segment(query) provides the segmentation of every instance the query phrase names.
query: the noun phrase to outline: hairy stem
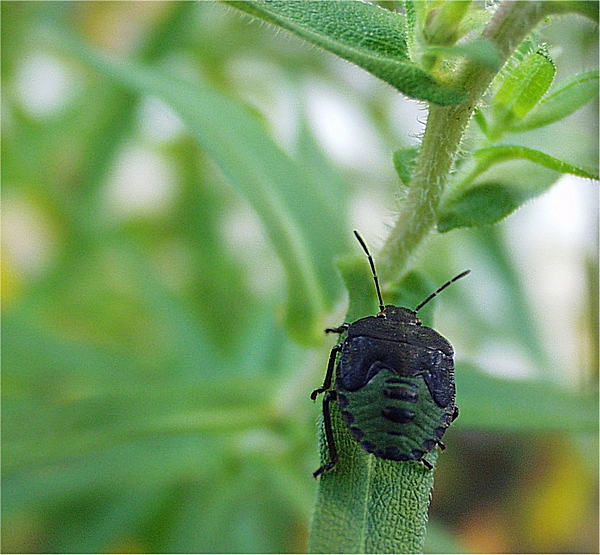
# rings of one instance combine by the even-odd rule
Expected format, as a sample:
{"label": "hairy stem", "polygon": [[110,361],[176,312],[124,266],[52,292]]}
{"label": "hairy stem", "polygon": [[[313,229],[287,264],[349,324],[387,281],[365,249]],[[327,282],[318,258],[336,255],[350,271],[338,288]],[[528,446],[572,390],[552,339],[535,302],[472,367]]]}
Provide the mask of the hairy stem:
{"label": "hairy stem", "polygon": [[[400,278],[411,256],[437,223],[437,211],[465,131],[475,108],[497,73],[495,69],[468,62],[453,83],[468,90],[467,100],[463,104],[445,107],[430,105],[428,120],[411,185],[402,206],[396,223],[378,258],[381,276],[384,282],[394,282]],[[500,5],[481,37],[494,43],[502,57],[505,62],[518,45],[544,15],[544,1],[517,1],[509,0]]]}

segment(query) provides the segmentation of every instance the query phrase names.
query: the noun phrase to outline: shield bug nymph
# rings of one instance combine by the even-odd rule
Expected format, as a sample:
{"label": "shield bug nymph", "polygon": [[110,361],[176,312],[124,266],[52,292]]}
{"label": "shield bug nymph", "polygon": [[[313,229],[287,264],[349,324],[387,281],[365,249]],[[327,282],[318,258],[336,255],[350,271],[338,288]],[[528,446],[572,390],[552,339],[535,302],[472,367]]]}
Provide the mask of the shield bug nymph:
{"label": "shield bug nymph", "polygon": [[[379,302],[379,313],[325,331],[338,334],[347,333],[345,340],[332,348],[323,385],[311,393],[312,400],[324,392],[323,405],[324,426],[330,461],[314,472],[315,478],[334,467],[338,460],[330,413],[330,403],[336,399],[344,421],[355,440],[368,452],[379,458],[397,461],[421,461],[430,471],[433,466],[423,457],[438,445],[443,449],[442,437],[451,423],[459,415],[455,401],[453,346],[436,331],[424,325],[417,316],[418,311],[448,286],[468,274],[470,270],[464,271],[440,287],[413,310],[384,304],[373,259],[362,237],[354,230],[355,236],[368,257]],[[331,388],[334,368],[336,372],[335,385]]]}

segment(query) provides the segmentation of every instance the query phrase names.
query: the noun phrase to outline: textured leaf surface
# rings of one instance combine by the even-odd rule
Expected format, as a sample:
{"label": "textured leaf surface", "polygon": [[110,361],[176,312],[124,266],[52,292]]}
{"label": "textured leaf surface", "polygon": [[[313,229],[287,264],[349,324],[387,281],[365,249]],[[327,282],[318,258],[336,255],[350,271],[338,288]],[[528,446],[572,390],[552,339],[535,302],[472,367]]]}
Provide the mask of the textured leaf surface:
{"label": "textured leaf surface", "polygon": [[310,42],[355,64],[393,86],[407,96],[441,105],[460,104],[465,98],[465,92],[439,84],[426,72],[409,59],[404,16],[367,3],[350,0],[341,2],[303,1],[225,2],[232,6],[256,17],[283,28]]}
{"label": "textured leaf surface", "polygon": [[511,126],[515,122],[523,118],[540,100],[547,91],[553,80],[556,70],[554,64],[543,47],[532,53],[515,68],[509,71],[503,82],[492,101],[492,109],[496,126],[499,130],[503,131]]}
{"label": "textured leaf surface", "polygon": [[[349,434],[335,403],[332,412],[332,418],[340,459],[334,470],[321,476],[313,521],[309,551],[313,553],[417,553],[422,552],[430,493],[433,485],[433,475],[421,462],[401,463],[379,459],[367,454]],[[433,465],[438,455],[434,450],[427,458]],[[322,455],[327,458],[326,448],[322,444]]]}

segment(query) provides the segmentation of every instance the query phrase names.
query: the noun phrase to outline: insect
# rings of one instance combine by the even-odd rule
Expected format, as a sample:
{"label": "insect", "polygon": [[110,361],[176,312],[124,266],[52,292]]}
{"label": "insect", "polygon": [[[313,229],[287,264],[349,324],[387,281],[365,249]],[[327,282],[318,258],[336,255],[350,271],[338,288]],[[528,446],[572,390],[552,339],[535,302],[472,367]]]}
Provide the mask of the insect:
{"label": "insect", "polygon": [[[443,449],[442,437],[449,426],[458,416],[458,408],[455,403],[454,356],[453,346],[436,331],[423,325],[417,314],[420,309],[451,284],[468,274],[470,270],[464,271],[440,287],[413,310],[384,304],[374,262],[362,237],[354,230],[355,236],[368,257],[379,302],[378,315],[365,317],[349,324],[327,329],[328,333],[347,334],[345,340],[332,348],[323,385],[311,393],[313,401],[323,392],[323,413],[325,433],[330,460],[313,473],[315,478],[333,468],[339,460],[331,422],[330,403],[337,400],[344,421],[355,440],[368,452],[379,458],[397,461],[421,461],[430,471],[433,465],[423,457],[438,445]],[[335,384],[331,388],[334,368],[339,355]]]}

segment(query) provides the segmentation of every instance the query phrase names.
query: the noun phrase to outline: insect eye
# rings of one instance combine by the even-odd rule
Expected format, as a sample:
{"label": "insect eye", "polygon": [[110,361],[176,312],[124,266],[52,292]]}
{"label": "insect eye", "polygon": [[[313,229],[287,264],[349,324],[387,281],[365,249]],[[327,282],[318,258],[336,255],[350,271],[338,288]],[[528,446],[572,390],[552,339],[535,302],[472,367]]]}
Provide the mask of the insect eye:
{"label": "insect eye", "polygon": [[378,318],[386,318],[386,314],[384,312],[380,311],[376,316]]}
{"label": "insect eye", "polygon": [[419,326],[422,325],[422,320],[419,318],[415,318],[415,324]]}

